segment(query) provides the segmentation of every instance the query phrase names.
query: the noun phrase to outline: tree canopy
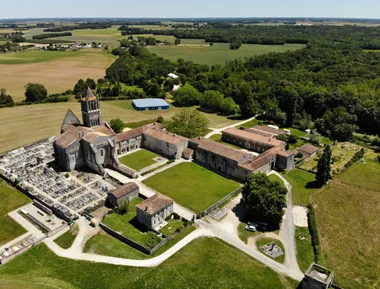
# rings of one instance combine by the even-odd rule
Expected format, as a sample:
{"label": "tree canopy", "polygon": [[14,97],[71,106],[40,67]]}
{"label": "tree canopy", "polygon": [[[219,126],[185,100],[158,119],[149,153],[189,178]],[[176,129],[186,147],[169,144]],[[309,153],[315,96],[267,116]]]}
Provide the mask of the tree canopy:
{"label": "tree canopy", "polygon": [[329,145],[326,145],[324,149],[323,153],[321,157],[318,161],[317,169],[316,180],[321,186],[327,183],[331,178],[331,156],[332,154],[331,149]]}
{"label": "tree canopy", "polygon": [[172,119],[167,126],[167,129],[172,132],[180,135],[185,137],[192,138],[205,135],[207,133],[209,125],[209,121],[207,117],[194,108],[183,108],[177,113],[172,117]]}
{"label": "tree canopy", "polygon": [[119,118],[115,118],[117,119],[111,119],[110,124],[110,125],[112,129],[115,133],[119,133],[123,131],[124,126],[124,122]]}
{"label": "tree canopy", "polygon": [[186,84],[175,92],[174,95],[174,99],[176,104],[180,106],[191,106],[199,104],[201,96],[200,92],[190,84]]}
{"label": "tree canopy", "polygon": [[46,88],[45,89],[44,85],[36,83],[29,83],[25,86],[26,90],[25,94],[26,98],[25,102],[41,102],[47,99],[48,96]]}

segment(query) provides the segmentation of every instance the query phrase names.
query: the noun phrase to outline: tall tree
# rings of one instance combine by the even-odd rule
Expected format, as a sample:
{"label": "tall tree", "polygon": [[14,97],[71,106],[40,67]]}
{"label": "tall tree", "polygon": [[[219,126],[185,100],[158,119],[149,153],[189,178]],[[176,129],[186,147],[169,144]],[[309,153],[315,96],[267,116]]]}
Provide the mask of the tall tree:
{"label": "tall tree", "polygon": [[26,102],[40,102],[45,100],[48,96],[46,88],[45,89],[44,85],[36,83],[29,83],[25,86],[26,90],[25,94],[26,98]]}
{"label": "tall tree", "polygon": [[176,103],[180,106],[191,106],[199,104],[201,95],[198,90],[191,85],[190,84],[186,84],[175,92],[174,95],[174,99]]}
{"label": "tall tree", "polygon": [[316,180],[321,186],[327,183],[331,178],[331,156],[332,154],[331,149],[329,145],[326,145],[324,149],[323,154],[319,160],[318,162],[317,169]]}
{"label": "tall tree", "polygon": [[185,137],[192,138],[205,135],[208,131],[209,121],[207,117],[194,108],[186,108],[182,109],[172,117],[172,119],[167,126],[167,129],[172,132],[180,135]]}
{"label": "tall tree", "polygon": [[123,130],[124,126],[124,122],[119,118],[115,118],[117,119],[111,119],[110,124],[110,125],[112,129],[115,133],[119,133]]}

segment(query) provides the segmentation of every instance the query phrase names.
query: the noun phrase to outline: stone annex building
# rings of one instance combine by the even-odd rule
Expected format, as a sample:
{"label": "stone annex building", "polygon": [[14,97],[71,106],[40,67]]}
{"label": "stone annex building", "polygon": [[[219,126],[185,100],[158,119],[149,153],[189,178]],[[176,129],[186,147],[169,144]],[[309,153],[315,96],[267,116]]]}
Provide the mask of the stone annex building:
{"label": "stone annex building", "polygon": [[118,156],[141,147],[145,148],[172,159],[178,159],[182,157],[188,159],[193,159],[211,169],[242,181],[251,173],[258,172],[268,173],[271,169],[290,170],[294,168],[294,157],[296,152],[286,150],[286,143],[275,138],[282,132],[263,126],[256,126],[250,129],[229,128],[222,132],[222,140],[261,154],[256,156],[249,152],[245,152],[202,137],[191,139],[167,132],[162,124],[154,123],[116,134],[107,123],[101,120],[99,100],[92,92],[88,87],[86,94],[81,100],[81,105],[83,125],[72,111],[68,110],[61,126],[61,135],[55,139],[54,150],[56,163],[69,172],[82,167],[87,167],[99,174],[104,175],[104,167],[109,167],[129,176],[134,176],[136,172],[119,163]]}

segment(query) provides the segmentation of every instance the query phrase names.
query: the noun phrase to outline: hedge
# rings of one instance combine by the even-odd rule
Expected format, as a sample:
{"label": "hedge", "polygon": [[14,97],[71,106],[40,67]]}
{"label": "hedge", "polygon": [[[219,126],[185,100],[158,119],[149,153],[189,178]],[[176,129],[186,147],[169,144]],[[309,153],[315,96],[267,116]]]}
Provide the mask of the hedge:
{"label": "hedge", "polygon": [[319,263],[321,254],[320,245],[320,243],[318,231],[317,222],[314,210],[314,209],[311,203],[307,206],[308,208],[308,226],[311,237],[312,244],[314,253],[314,259],[316,263]]}
{"label": "hedge", "polygon": [[352,158],[345,164],[345,168],[347,168],[351,166],[353,164],[358,161],[362,158],[363,158],[365,152],[364,148],[362,148],[357,152],[356,152]]}

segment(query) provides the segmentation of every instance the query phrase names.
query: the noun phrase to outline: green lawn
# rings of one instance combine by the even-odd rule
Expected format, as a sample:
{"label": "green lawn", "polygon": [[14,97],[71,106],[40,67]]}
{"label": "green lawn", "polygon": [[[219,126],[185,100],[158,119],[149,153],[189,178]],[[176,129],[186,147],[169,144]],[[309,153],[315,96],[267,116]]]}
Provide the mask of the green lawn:
{"label": "green lawn", "polygon": [[304,171],[300,169],[294,169],[285,173],[284,176],[292,186],[292,196],[293,204],[301,205],[305,206],[310,203],[310,197],[317,189],[314,182],[315,180],[315,174]]}
{"label": "green lawn", "polygon": [[220,134],[215,134],[208,138],[222,144],[235,148],[241,150],[242,148],[236,145],[225,142],[221,140],[222,135]]}
{"label": "green lawn", "polygon": [[231,50],[228,43],[214,43],[214,46],[197,46],[191,45],[187,46],[183,45],[177,46],[158,46],[150,47],[149,50],[157,55],[168,59],[172,61],[177,61],[180,57],[187,61],[192,61],[196,63],[212,65],[217,64],[224,65],[228,61],[246,57],[251,57],[262,54],[273,52],[282,53],[280,52],[292,51],[305,48],[305,45],[299,44],[273,45],[258,45],[244,44],[237,50]]}
{"label": "green lawn", "polygon": [[104,218],[103,223],[110,228],[116,231],[138,243],[148,248],[152,248],[159,243],[161,239],[151,232],[145,230],[143,226],[139,224],[136,218],[136,204],[140,203],[143,199],[139,198],[135,198],[130,202],[128,211],[126,214],[122,215],[115,213],[108,215]]}
{"label": "green lawn", "polygon": [[153,176],[143,181],[143,183],[159,192],[172,198],[178,203],[196,212],[203,211],[222,198],[238,188],[239,188],[239,184],[232,180],[227,179],[205,168],[194,163],[181,163],[175,166]]}
{"label": "green lawn", "polygon": [[282,186],[285,186],[281,178],[274,174],[269,175],[268,177],[271,181],[275,181],[279,182]]}
{"label": "green lawn", "polygon": [[247,128],[251,128],[255,126],[256,125],[262,124],[262,121],[255,119],[252,120],[247,122],[239,126],[242,127]]}
{"label": "green lawn", "polygon": [[153,160],[154,158],[158,157],[158,155],[150,151],[142,149],[142,150],[137,151],[122,157],[119,159],[121,163],[135,170],[140,170],[151,165],[155,164],[156,162],[157,161]]}
{"label": "green lawn", "polygon": [[184,222],[179,219],[171,219],[167,220],[168,224],[163,227],[160,231],[162,233],[166,235],[167,236],[173,235],[176,231],[177,228],[180,228],[184,226]]}
{"label": "green lawn", "polygon": [[119,266],[82,261],[77,261],[59,257],[52,252],[43,244],[36,246],[7,264],[0,267],[0,288],[16,288],[21,289],[40,288],[91,289],[110,288],[168,288],[244,288],[267,289],[296,288],[299,283],[277,273],[236,249],[217,239],[211,238],[202,238],[194,241],[185,247],[159,266],[151,268],[146,268]]}
{"label": "green lawn", "polygon": [[[276,261],[280,263],[284,263],[285,259],[285,250],[283,244],[278,240],[273,238],[263,237],[259,237],[256,242],[256,245],[259,251],[266,256],[271,258]],[[269,243],[270,243],[273,242],[277,244],[283,251],[284,254],[276,258],[272,258],[272,257],[264,253],[264,252],[260,247]]]}
{"label": "green lawn", "polygon": [[54,242],[58,244],[61,248],[66,249],[70,248],[72,245],[78,233],[78,229],[77,225],[74,224],[70,230],[63,234],[61,236],[54,240]]}
{"label": "green lawn", "polygon": [[245,223],[240,223],[238,227],[238,235],[241,240],[245,243],[247,244],[249,238],[257,235],[261,233],[257,231],[256,232],[252,232],[245,229],[245,227],[248,225]]}
{"label": "green lawn", "polygon": [[0,226],[1,230],[0,239],[0,245],[4,244],[18,237],[27,231],[22,227],[10,217],[6,214],[32,201],[26,196],[17,190],[14,189],[9,186],[0,178],[0,198],[1,202],[0,209]]}
{"label": "green lawn", "polygon": [[202,39],[180,39],[181,43],[180,44],[184,45],[188,44],[199,45],[208,45],[210,44],[204,41],[206,40]]}
{"label": "green lawn", "polygon": [[84,252],[108,256],[131,259],[137,259],[139,260],[152,258],[161,254],[173,246],[182,239],[195,230],[195,226],[191,226],[183,231],[172,240],[167,243],[156,251],[151,255],[148,255],[126,244],[111,236],[102,230],[96,235],[89,239],[86,243],[84,250]]}
{"label": "green lawn", "polygon": [[[296,227],[295,236],[297,255],[298,264],[302,272],[305,272],[308,268],[313,261],[314,263],[314,255],[313,248],[311,242],[311,236],[308,228],[300,227]],[[301,240],[299,237],[303,235],[305,239]]]}

